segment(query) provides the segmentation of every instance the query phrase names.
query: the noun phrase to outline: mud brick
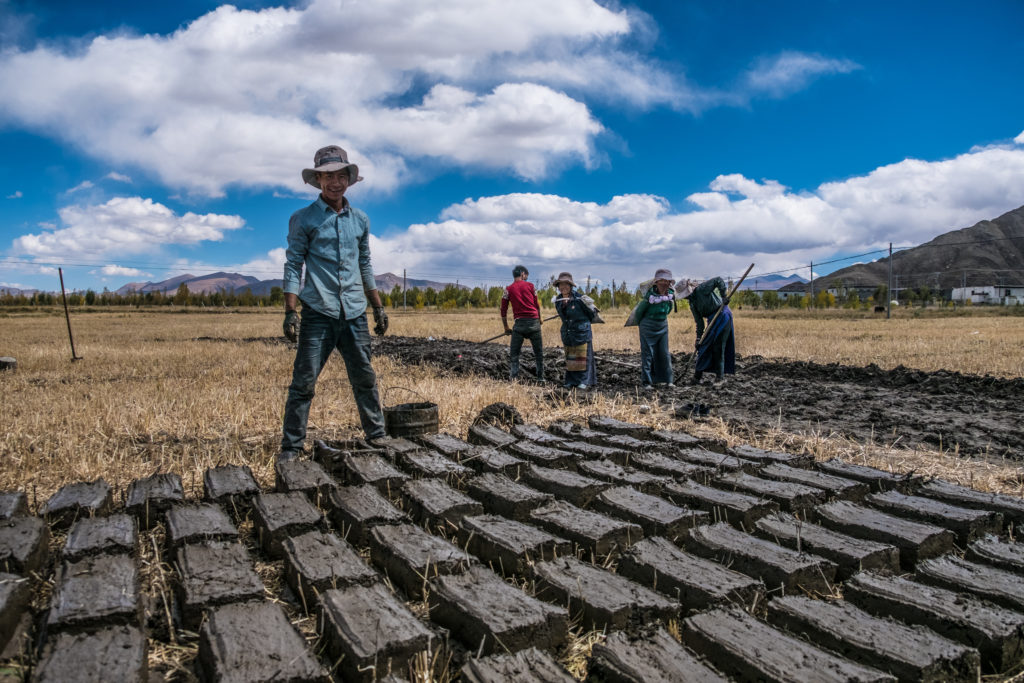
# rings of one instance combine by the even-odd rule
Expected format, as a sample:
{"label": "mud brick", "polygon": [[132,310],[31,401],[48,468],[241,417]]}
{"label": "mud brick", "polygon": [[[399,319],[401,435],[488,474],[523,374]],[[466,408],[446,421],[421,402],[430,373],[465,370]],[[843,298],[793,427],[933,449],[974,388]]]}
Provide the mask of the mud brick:
{"label": "mud brick", "polygon": [[981,653],[982,663],[989,673],[1004,671],[1020,662],[1024,656],[1024,614],[998,606],[973,596],[923,584],[900,577],[888,577],[869,572],[860,572],[844,584],[844,597],[850,602],[875,615],[890,617],[906,623],[924,626],[947,638],[978,649]]}
{"label": "mud brick", "polygon": [[367,565],[352,546],[335,535],[315,531],[283,540],[283,553],[286,581],[308,613],[316,604],[316,596],[329,589],[357,584],[367,585],[381,579],[380,575]]}
{"label": "mud brick", "polygon": [[469,658],[461,669],[461,680],[470,683],[533,683],[542,681],[546,683],[574,683],[575,679],[550,655],[535,648],[530,648],[518,652],[479,658]]}
{"label": "mud brick", "polygon": [[705,443],[699,438],[684,432],[671,430],[650,430],[645,437],[645,438],[657,441],[665,442],[674,446],[685,448],[691,448],[701,446]]}
{"label": "mud brick", "polygon": [[816,600],[801,596],[786,596],[772,600],[768,606],[768,619],[772,624],[808,638],[814,643],[864,664],[877,667],[897,676],[901,681],[919,681],[942,682],[950,681],[977,682],[980,675],[980,657],[977,650],[947,639],[924,627],[906,625],[894,620],[876,617],[848,603]]}
{"label": "mud brick", "polygon": [[613,434],[631,436],[640,439],[646,439],[652,428],[641,424],[624,422],[613,418],[602,416],[590,416],[588,419],[588,426],[592,429]]}
{"label": "mud brick", "polygon": [[332,521],[344,537],[356,544],[365,544],[369,537],[369,533],[372,527],[383,524],[396,524],[408,522],[409,517],[393,505],[370,485],[362,486],[340,487],[331,492],[330,499]]}
{"label": "mud brick", "polygon": [[4,648],[18,632],[23,616],[27,614],[32,594],[32,587],[30,581],[24,577],[7,573],[0,573],[0,651]]}
{"label": "mud brick", "polygon": [[375,447],[382,448],[392,460],[406,454],[418,451],[423,450],[423,446],[408,439],[400,437],[385,437],[374,440]]}
{"label": "mud brick", "polygon": [[644,625],[656,620],[666,622],[679,616],[678,603],[622,576],[581,561],[572,556],[538,563],[532,568],[537,585],[536,597],[561,605],[567,604],[571,614],[581,613],[585,630],[599,629],[618,630]]}
{"label": "mud brick", "polygon": [[558,447],[561,442],[565,441],[565,438],[547,431],[535,424],[528,423],[513,425],[510,430],[511,434],[518,439],[531,441],[538,444]]}
{"label": "mud brick", "polygon": [[529,465],[523,472],[523,478],[527,484],[540,491],[554,495],[556,499],[564,499],[580,507],[587,507],[596,495],[610,486],[608,483],[569,471]]}
{"label": "mud brick", "polygon": [[177,586],[179,605],[184,623],[190,628],[195,628],[200,620],[204,608],[249,600],[259,600],[263,598],[264,586],[253,567],[253,562],[243,546],[237,542],[208,541],[200,543],[184,545],[177,553],[176,560],[180,580]]}
{"label": "mud brick", "polygon": [[50,536],[49,529],[42,519],[35,517],[14,517],[0,523],[0,571],[10,573],[23,574],[40,571],[48,557]]}
{"label": "mud brick", "polygon": [[708,526],[699,527],[691,531],[688,547],[690,551],[707,558],[728,564],[732,569],[762,580],[770,591],[782,586],[785,593],[803,590],[828,594],[835,579],[837,565],[823,558],[789,549],[740,531],[723,522]]}
{"label": "mud brick", "polygon": [[318,462],[294,459],[289,461],[278,462],[275,466],[275,490],[282,493],[299,492],[303,494],[315,505],[320,506],[325,504],[331,490],[337,486],[337,482],[328,474]]}
{"label": "mud brick", "polygon": [[389,576],[391,580],[404,591],[410,599],[421,599],[427,580],[436,576],[464,572],[475,560],[452,543],[428,533],[419,527],[407,524],[375,527],[371,533],[371,561]]}
{"label": "mud brick", "polygon": [[686,448],[684,449],[675,449],[670,453],[673,457],[686,462],[714,469],[721,472],[743,471],[753,474],[758,473],[763,466],[762,463],[726,454],[719,453],[700,448]]}
{"label": "mud brick", "polygon": [[181,479],[179,475],[172,473],[159,473],[145,478],[134,480],[128,487],[125,506],[128,513],[137,517],[142,527],[147,529],[151,528],[172,505],[183,502],[184,498],[184,493]]}
{"label": "mud brick", "polygon": [[625,548],[643,538],[643,530],[637,525],[601,514],[580,509],[566,502],[556,500],[533,510],[530,514],[530,522],[560,537],[571,541],[579,547],[599,556],[603,556],[615,550]]}
{"label": "mud brick", "polygon": [[248,466],[225,465],[206,469],[204,473],[204,497],[206,501],[222,505],[237,519],[250,507],[252,498],[261,493],[251,470]]}
{"label": "mud brick", "polygon": [[622,466],[608,459],[580,462],[578,468],[579,473],[619,486],[630,486],[645,493],[658,494],[666,482],[665,478],[627,466]]}
{"label": "mud brick", "polygon": [[105,517],[85,518],[77,521],[69,532],[62,553],[63,560],[76,561],[89,555],[108,554],[135,554],[139,535],[137,519],[127,514],[119,513]]}
{"label": "mud brick", "polygon": [[42,651],[39,663],[32,680],[41,683],[105,683],[109,681],[148,681],[147,641],[145,635],[137,626],[121,625],[103,629],[90,633],[62,633],[48,640]]}
{"label": "mud brick", "polygon": [[1024,528],[1024,499],[1003,494],[982,492],[941,480],[933,480],[920,486],[916,493],[920,495],[938,499],[950,504],[970,509],[991,510],[1003,514],[1004,520],[1007,524],[1013,523],[1018,529]]}
{"label": "mud brick", "polygon": [[861,570],[870,570],[899,573],[899,550],[895,546],[846,535],[815,524],[803,521],[791,515],[780,514],[762,518],[755,524],[757,533],[784,546],[800,551],[805,550],[834,562],[837,566],[837,578],[844,580]]}
{"label": "mud brick", "polygon": [[814,455],[806,454],[798,455],[761,449],[747,444],[743,444],[727,449],[730,454],[743,459],[757,462],[763,465],[780,464],[803,469],[810,468],[814,462]]}
{"label": "mud brick", "polygon": [[708,512],[716,521],[727,521],[737,527],[746,530],[751,530],[756,520],[764,516],[778,511],[778,503],[744,494],[706,486],[690,480],[679,481],[666,484],[663,495],[675,504]]}
{"label": "mud brick", "polygon": [[0,493],[0,521],[9,519],[13,517],[29,515],[27,497],[25,493],[21,491],[6,491]]}
{"label": "mud brick", "polygon": [[565,469],[575,469],[577,460],[582,456],[575,453],[550,446],[546,446],[527,441],[519,441],[506,448],[512,454],[537,464],[547,467]]}
{"label": "mud brick", "polygon": [[710,515],[706,512],[678,506],[658,497],[643,493],[629,487],[613,487],[600,493],[592,504],[593,510],[638,524],[647,536],[665,536],[673,540],[685,537],[690,529],[698,525],[710,523]]}
{"label": "mud brick", "polygon": [[[605,459],[620,465],[624,465],[629,460],[629,455],[626,451],[590,443],[583,441],[563,441],[558,446],[559,449],[571,452],[581,456],[587,460]],[[577,464],[582,465],[584,461]]]}
{"label": "mud brick", "polygon": [[608,435],[604,432],[601,432],[577,425],[570,421],[561,421],[552,423],[548,427],[548,431],[559,436],[572,440],[582,440],[592,443]]}
{"label": "mud brick", "polygon": [[827,474],[863,482],[869,485],[872,491],[898,490],[904,492],[909,492],[920,484],[921,477],[912,474],[900,475],[894,474],[872,467],[847,463],[837,458],[826,461],[816,463],[817,468]]}
{"label": "mud brick", "polygon": [[401,491],[403,497],[413,518],[418,522],[433,527],[443,528],[447,524],[457,527],[462,518],[466,516],[483,514],[484,510],[483,505],[472,498],[436,479],[423,479],[406,482]]}
{"label": "mud brick", "polygon": [[439,452],[448,457],[458,460],[460,455],[472,449],[473,445],[459,438],[449,434],[441,433],[419,435],[414,439],[428,448]]}
{"label": "mud brick", "polygon": [[901,567],[911,570],[918,561],[943,554],[952,550],[955,536],[951,531],[934,526],[908,520],[849,502],[838,501],[815,508],[815,518],[823,526],[860,538],[894,545],[899,548]]}
{"label": "mud brick", "polygon": [[142,606],[140,595],[138,570],[134,559],[126,555],[113,555],[88,558],[72,563],[66,563],[58,570],[47,623],[47,627],[57,630],[66,631],[113,624],[139,624]]}
{"label": "mud brick", "polygon": [[802,469],[780,464],[770,464],[761,469],[759,475],[767,478],[800,484],[824,490],[829,497],[844,500],[860,501],[870,492],[869,485],[863,482],[857,481],[823,473],[813,469]]}
{"label": "mud brick", "polygon": [[233,541],[238,539],[238,530],[221,507],[217,505],[207,503],[194,505],[181,505],[173,507],[166,513],[167,541],[169,548],[176,549],[187,543],[194,543],[207,540],[224,541]]}
{"label": "mud brick", "polygon": [[531,510],[554,499],[551,494],[543,493],[513,481],[504,475],[485,473],[471,479],[467,484],[467,490],[470,495],[481,502],[487,512],[520,521],[528,520]]}
{"label": "mud brick", "polygon": [[396,492],[409,477],[397,469],[382,456],[375,454],[369,455],[347,455],[344,460],[344,478],[347,483],[353,485],[369,484],[375,487],[383,495],[390,496],[392,492]]}
{"label": "mud brick", "polygon": [[496,448],[502,448],[519,440],[507,432],[491,424],[482,423],[471,426],[468,431],[467,439],[470,444]]}
{"label": "mud brick", "polygon": [[716,486],[723,488],[741,491],[754,496],[774,501],[784,510],[795,513],[800,513],[821,503],[825,502],[825,491],[800,484],[761,478],[742,472],[733,472],[722,475],[712,482]]}
{"label": "mud brick", "polygon": [[473,450],[462,454],[460,463],[480,473],[490,472],[495,473],[502,473],[517,477],[521,467],[525,465],[526,461],[492,447],[476,446]]}
{"label": "mud brick", "polygon": [[729,676],[744,681],[752,680],[785,683],[792,681],[856,681],[860,683],[897,681],[895,677],[830,653],[807,642],[780,631],[736,608],[714,610],[686,618],[683,635],[683,643],[710,660],[712,664]]}
{"label": "mud brick", "polygon": [[967,546],[966,558],[972,561],[984,563],[1024,575],[1024,543],[1006,543],[993,536],[987,536]]}
{"label": "mud brick", "polygon": [[609,434],[602,432],[592,432],[588,430],[579,435],[580,440],[635,454],[640,452],[659,451],[666,446],[662,443],[651,443],[628,435],[614,434]]}
{"label": "mud brick", "polygon": [[431,619],[449,629],[471,650],[489,654],[498,651],[516,652],[532,646],[551,652],[562,646],[568,639],[568,614],[564,609],[547,604],[510,585],[486,568],[476,567],[462,574],[438,577],[430,582]]}
{"label": "mud brick", "polygon": [[330,679],[328,673],[308,650],[304,639],[294,628],[279,605],[267,602],[225,605],[212,610],[201,629],[198,652],[198,661],[202,680],[230,682],[259,681],[281,681],[328,683]]}
{"label": "mud brick", "polygon": [[692,683],[725,683],[729,680],[702,661],[677,641],[661,626],[646,633],[632,636],[622,631],[611,633],[603,642],[594,644],[587,675],[597,680],[619,683],[676,683],[683,680]]}
{"label": "mud brick", "polygon": [[1007,608],[1024,612],[1024,577],[1012,572],[963,559],[953,553],[944,556],[923,561],[917,567],[915,578],[921,582],[961,592],[968,592]]}
{"label": "mud brick", "polygon": [[312,531],[323,524],[323,514],[300,492],[262,494],[256,497],[253,502],[254,523],[261,548],[270,557],[279,559],[281,552],[281,544],[285,538]]}
{"label": "mud brick", "polygon": [[389,671],[405,671],[413,658],[420,653],[431,649],[435,635],[401,603],[384,585],[378,583],[367,586],[356,585],[327,591],[320,596],[318,614],[318,629],[331,661],[340,661],[339,668],[344,681],[376,681]]}
{"label": "mud brick", "polygon": [[629,456],[629,464],[655,474],[678,478],[688,478],[697,481],[707,481],[715,472],[714,468],[683,461],[674,457],[658,453],[634,453]]}
{"label": "mud brick", "polygon": [[460,479],[473,475],[473,470],[433,451],[422,450],[415,452],[407,453],[400,456],[400,460],[405,468],[415,476]]}
{"label": "mud brick", "polygon": [[717,605],[736,604],[750,610],[764,598],[765,588],[761,581],[732,570],[721,564],[683,551],[666,539],[657,537],[644,540],[636,544],[623,554],[619,561],[618,572],[624,576],[677,599],[685,611],[700,611]]}
{"label": "mud brick", "polygon": [[958,542],[963,547],[987,533],[1000,533],[1003,524],[1002,513],[958,507],[927,497],[906,495],[896,491],[887,492],[871,494],[865,499],[868,504],[892,514],[913,519],[955,531]]}
{"label": "mud brick", "polygon": [[101,477],[92,482],[82,482],[65,485],[46,501],[40,510],[40,515],[44,517],[50,525],[59,528],[67,528],[80,517],[106,515],[111,511],[113,504],[111,487]]}
{"label": "mud brick", "polygon": [[344,461],[353,451],[357,453],[382,455],[385,451],[373,449],[362,440],[358,440],[358,444],[347,444],[353,447],[353,450],[346,450],[333,446],[322,440],[315,440],[312,459],[319,464],[330,474],[336,476],[345,474]]}
{"label": "mud brick", "polygon": [[505,575],[526,573],[530,563],[572,554],[572,546],[568,541],[530,525],[493,515],[482,515],[464,518],[459,536],[460,546],[466,547],[469,552]]}

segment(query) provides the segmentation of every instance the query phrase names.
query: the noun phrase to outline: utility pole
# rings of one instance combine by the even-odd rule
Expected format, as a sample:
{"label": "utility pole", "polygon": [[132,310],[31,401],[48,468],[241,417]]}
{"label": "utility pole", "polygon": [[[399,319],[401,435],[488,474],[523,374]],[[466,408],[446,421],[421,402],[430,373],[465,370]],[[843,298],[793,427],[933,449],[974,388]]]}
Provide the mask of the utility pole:
{"label": "utility pole", "polygon": [[614,278],[612,282],[611,299],[611,305],[613,309],[616,308],[615,296],[616,286]]}
{"label": "utility pole", "polygon": [[893,291],[892,290],[893,279],[892,266],[892,244],[890,241],[889,246],[888,269],[887,298],[886,305],[886,318],[891,319],[891,304]]}
{"label": "utility pole", "polygon": [[810,283],[809,281],[810,289],[810,307],[813,308],[814,306],[814,285],[813,264],[813,260],[810,263]]}
{"label": "utility pole", "polygon": [[406,269],[403,268],[403,312],[407,312],[407,301],[406,294],[407,286]]}

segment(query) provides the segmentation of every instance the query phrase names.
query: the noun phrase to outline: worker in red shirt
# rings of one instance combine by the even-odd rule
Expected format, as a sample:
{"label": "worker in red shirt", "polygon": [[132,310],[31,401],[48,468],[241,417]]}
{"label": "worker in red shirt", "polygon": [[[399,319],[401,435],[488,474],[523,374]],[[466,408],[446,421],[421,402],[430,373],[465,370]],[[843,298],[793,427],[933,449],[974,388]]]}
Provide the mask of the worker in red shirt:
{"label": "worker in red shirt", "polygon": [[[536,366],[536,378],[539,383],[545,382],[544,375],[540,309],[539,301],[533,285],[527,281],[529,273],[523,265],[517,265],[513,270],[514,282],[505,288],[502,297],[500,311],[506,335],[511,335],[510,346],[510,377],[515,380],[519,374],[520,365],[519,361],[523,340],[529,339],[533,348]],[[508,324],[507,315],[509,304],[511,304],[515,321],[511,329]]]}

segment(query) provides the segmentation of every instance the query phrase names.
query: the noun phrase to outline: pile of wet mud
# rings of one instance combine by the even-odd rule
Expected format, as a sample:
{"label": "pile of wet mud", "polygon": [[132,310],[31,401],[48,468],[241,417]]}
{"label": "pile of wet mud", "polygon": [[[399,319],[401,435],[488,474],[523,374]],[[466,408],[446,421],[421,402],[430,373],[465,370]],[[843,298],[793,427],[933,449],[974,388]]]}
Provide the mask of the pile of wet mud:
{"label": "pile of wet mud", "polygon": [[[632,396],[647,402],[656,400],[683,413],[695,405],[704,413],[754,430],[776,428],[787,431],[837,434],[857,440],[935,449],[958,449],[961,454],[1024,458],[1024,427],[1019,416],[1024,380],[970,375],[947,371],[926,372],[901,366],[887,371],[875,365],[854,366],[768,359],[757,356],[737,357],[737,373],[721,386],[708,381],[692,387],[691,353],[674,354],[675,386],[645,394],[640,386],[639,352],[601,350],[597,352],[598,385],[595,390],[608,395]],[[453,339],[385,336],[373,339],[373,353],[390,356],[408,365],[433,365],[441,375],[505,378],[509,377],[508,346],[500,343],[481,344]],[[545,379],[557,388],[564,373],[564,359],[560,349],[545,349]],[[533,352],[527,344],[522,353],[522,376],[532,378]]]}

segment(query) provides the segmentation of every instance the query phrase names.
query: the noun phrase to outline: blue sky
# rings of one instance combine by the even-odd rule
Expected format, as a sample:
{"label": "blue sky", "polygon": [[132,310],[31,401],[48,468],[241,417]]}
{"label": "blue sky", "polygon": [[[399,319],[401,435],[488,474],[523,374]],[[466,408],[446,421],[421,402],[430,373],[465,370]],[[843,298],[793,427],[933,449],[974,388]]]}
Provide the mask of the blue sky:
{"label": "blue sky", "polygon": [[[807,265],[923,241],[1024,205],[1024,3],[1014,0],[972,2],[595,2],[591,0],[319,0],[290,4],[243,1],[228,5],[192,0],[167,3],[0,0],[0,287],[55,289],[58,265],[69,288],[115,289],[126,283],[227,270],[269,279],[281,276],[288,216],[316,196],[299,178],[318,146],[341,143],[365,176],[347,195],[371,216],[375,271],[488,286],[508,281],[512,266],[523,262],[536,280],[568,269],[577,278],[638,282],[664,266],[686,277],[739,274],[755,261],[754,273],[808,274]],[[822,266],[817,275],[851,263],[853,259]]]}

